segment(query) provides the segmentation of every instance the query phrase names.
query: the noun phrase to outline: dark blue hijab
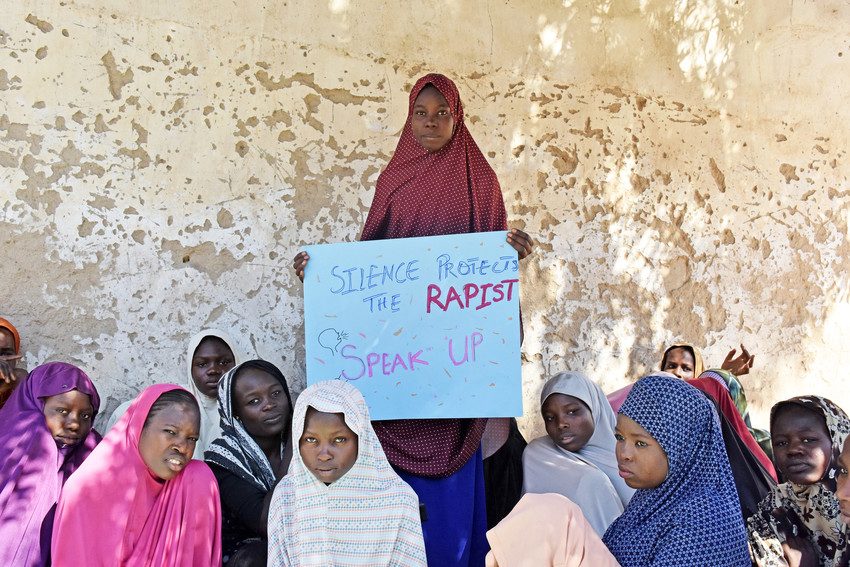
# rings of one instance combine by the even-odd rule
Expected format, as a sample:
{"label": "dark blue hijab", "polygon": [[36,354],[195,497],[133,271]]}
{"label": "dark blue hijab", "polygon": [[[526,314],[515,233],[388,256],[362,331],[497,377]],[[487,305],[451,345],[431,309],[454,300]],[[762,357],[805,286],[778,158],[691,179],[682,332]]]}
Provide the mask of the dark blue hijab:
{"label": "dark blue hijab", "polygon": [[673,376],[656,374],[645,377],[636,383],[619,412],[641,425],[660,445],[667,455],[669,467],[667,478],[657,488],[637,490],[623,513],[606,531],[603,541],[623,567],[702,565],[733,567],[750,567],[747,538],[735,486],[721,433],[719,421],[710,403],[700,391]]}

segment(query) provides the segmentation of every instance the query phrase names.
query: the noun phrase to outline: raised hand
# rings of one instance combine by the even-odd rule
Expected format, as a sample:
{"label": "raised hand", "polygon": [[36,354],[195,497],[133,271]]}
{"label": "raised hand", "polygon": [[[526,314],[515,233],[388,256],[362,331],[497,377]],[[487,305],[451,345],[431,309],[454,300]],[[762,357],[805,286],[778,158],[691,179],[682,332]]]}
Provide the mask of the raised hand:
{"label": "raised hand", "polygon": [[753,367],[755,355],[751,355],[741,343],[741,354],[735,357],[736,349],[733,348],[727,355],[721,367],[722,369],[730,372],[736,376],[741,376],[749,373],[750,369]]}

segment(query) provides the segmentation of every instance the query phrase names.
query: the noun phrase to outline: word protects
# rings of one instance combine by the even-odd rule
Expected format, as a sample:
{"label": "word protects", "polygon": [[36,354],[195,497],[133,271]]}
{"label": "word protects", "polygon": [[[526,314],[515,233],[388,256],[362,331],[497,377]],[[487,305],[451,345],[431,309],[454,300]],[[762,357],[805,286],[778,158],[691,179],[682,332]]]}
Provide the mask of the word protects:
{"label": "word protects", "polygon": [[426,312],[431,314],[432,306],[435,306],[444,312],[454,305],[461,310],[473,308],[478,310],[503,301],[511,301],[513,294],[513,285],[518,283],[518,279],[505,279],[498,283],[487,283],[483,284],[469,283],[462,286],[460,291],[454,286],[449,286],[443,296],[443,289],[437,284],[433,283],[428,285],[427,289]]}

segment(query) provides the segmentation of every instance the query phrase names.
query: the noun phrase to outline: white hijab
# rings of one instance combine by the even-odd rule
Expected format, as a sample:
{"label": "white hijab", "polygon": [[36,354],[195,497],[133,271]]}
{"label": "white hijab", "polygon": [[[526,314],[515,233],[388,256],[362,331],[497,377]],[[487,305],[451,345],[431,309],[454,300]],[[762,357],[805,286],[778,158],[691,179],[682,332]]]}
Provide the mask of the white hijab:
{"label": "white hijab", "polygon": [[[223,341],[230,349],[234,356],[235,366],[239,365],[244,359],[241,352],[231,337],[225,332],[214,329],[205,329],[193,336],[190,340],[187,351],[186,360],[187,381],[182,385],[194,395],[198,402],[201,410],[201,422],[199,439],[196,445],[193,458],[203,460],[205,451],[210,443],[220,436],[221,432],[217,398],[210,398],[200,391],[192,378],[192,360],[195,352],[202,341],[208,337],[216,337]],[[109,431],[126,412],[133,400],[120,404],[112,414],[107,424],[106,431]]]}
{"label": "white hijab", "polygon": [[554,443],[548,435],[533,440],[527,447],[523,455],[523,492],[528,493],[556,493],[564,495],[579,505],[591,525],[601,535],[612,521],[621,514],[634,492],[619,475],[615,452],[614,430],[616,423],[616,417],[602,390],[584,374],[576,372],[562,372],[550,379],[545,385],[541,394],[541,407],[548,397],[557,393],[572,396],[584,402],[590,410],[594,424],[594,431],[586,445],[575,453],[566,450]]}
{"label": "white hijab", "polygon": [[214,440],[221,436],[220,418],[217,397],[210,398],[199,389],[192,378],[192,361],[195,352],[202,341],[208,337],[215,337],[221,340],[230,348],[234,358],[234,368],[242,363],[244,359],[232,338],[225,332],[214,329],[205,329],[193,336],[190,340],[186,356],[187,383],[183,386],[192,393],[198,401],[201,411],[201,422],[199,439],[196,445],[193,458],[203,460],[205,451]]}
{"label": "white hijab", "polygon": [[[401,567],[426,567],[426,558],[417,495],[392,469],[372,427],[367,406],[360,392],[348,382],[334,380],[315,383],[305,389],[298,398],[294,408],[292,430],[293,455],[287,475],[277,485],[270,505],[268,523],[268,567],[340,566]],[[358,436],[358,455],[355,463],[345,475],[329,485],[321,481],[305,466],[298,447],[305,425],[305,416],[308,406],[322,412],[341,413],[347,426]]]}

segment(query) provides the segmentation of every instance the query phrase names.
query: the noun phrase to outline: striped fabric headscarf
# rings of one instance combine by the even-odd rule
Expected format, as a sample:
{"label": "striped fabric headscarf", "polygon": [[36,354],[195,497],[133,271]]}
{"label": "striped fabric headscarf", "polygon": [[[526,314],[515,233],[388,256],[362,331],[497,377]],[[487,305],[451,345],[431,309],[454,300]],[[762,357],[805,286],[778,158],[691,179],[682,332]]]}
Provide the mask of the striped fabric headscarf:
{"label": "striped fabric headscarf", "polygon": [[270,505],[268,527],[269,543],[268,566],[312,566],[396,566],[414,567],[427,565],[416,493],[391,469],[371,424],[368,409],[362,395],[354,386],[342,381],[325,381],[311,385],[298,397],[293,414],[292,442],[297,449],[305,426],[305,417],[308,406],[322,412],[342,414],[346,424],[358,437],[358,455],[355,464],[344,476],[327,486],[306,467],[298,450],[294,450],[288,473],[277,485]]}
{"label": "striped fabric headscarf", "polygon": [[[215,464],[233,473],[263,491],[270,491],[274,486],[277,479],[266,456],[251,436],[237,419],[233,407],[233,385],[239,372],[245,369],[257,369],[270,375],[279,381],[291,408],[292,404],[290,392],[284,376],[274,364],[261,360],[252,360],[241,364],[228,371],[221,379],[218,386],[218,404],[222,434],[209,445],[205,453],[205,461]],[[284,445],[288,437],[290,426],[287,426],[282,434]]]}
{"label": "striped fabric headscarf", "polygon": [[621,414],[630,418],[646,430],[660,445],[668,458],[669,470],[666,478],[657,488],[637,490],[623,513],[606,531],[603,540],[623,567],[701,565],[733,567],[751,567],[746,534],[732,475],[722,438],[718,418],[710,403],[700,391],[666,372],[642,378],[637,382],[620,410]]}

